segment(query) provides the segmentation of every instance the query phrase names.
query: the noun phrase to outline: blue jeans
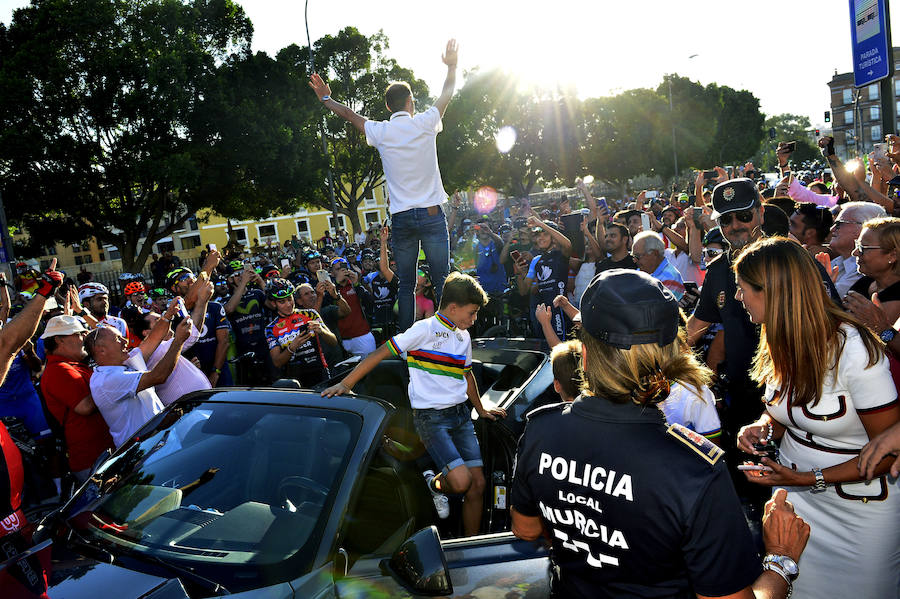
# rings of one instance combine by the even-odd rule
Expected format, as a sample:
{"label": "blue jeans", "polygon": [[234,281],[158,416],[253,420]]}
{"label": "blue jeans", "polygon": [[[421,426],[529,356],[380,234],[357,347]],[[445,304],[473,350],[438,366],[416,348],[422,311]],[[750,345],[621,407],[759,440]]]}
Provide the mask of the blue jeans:
{"label": "blue jeans", "polygon": [[415,427],[426,449],[438,468],[445,475],[458,466],[464,465],[470,468],[483,466],[481,454],[471,417],[471,409],[465,401],[450,407],[441,409],[413,409],[413,418]]}
{"label": "blue jeans", "polygon": [[445,215],[440,205],[431,209],[437,213],[429,216],[427,208],[416,208],[393,214],[391,236],[392,249],[397,266],[397,274],[399,282],[398,297],[398,328],[401,332],[407,330],[415,321],[415,296],[416,274],[420,244],[424,252],[436,298],[435,309],[439,306],[442,288],[449,271],[449,237]]}

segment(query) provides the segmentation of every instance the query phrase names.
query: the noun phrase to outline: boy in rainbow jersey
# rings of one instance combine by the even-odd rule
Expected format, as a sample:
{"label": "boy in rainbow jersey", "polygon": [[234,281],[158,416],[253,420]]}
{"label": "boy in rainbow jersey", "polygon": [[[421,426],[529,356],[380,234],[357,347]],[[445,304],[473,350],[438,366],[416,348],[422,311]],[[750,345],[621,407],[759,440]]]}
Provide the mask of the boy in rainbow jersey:
{"label": "boy in rainbow jersey", "polygon": [[441,471],[437,476],[426,472],[426,480],[441,517],[445,517],[437,501],[444,493],[464,494],[463,519],[465,535],[470,536],[479,533],[485,481],[480,451],[466,399],[471,402],[480,417],[493,419],[507,415],[503,409],[485,410],[471,368],[471,341],[468,330],[476,321],[478,311],[488,302],[488,296],[473,277],[453,272],[445,281],[438,312],[432,317],[418,321],[404,332],[392,338],[363,360],[339,383],[323,391],[322,396],[348,394],[354,385],[389,355],[401,356],[405,352],[410,376],[408,392],[416,429],[430,455]]}

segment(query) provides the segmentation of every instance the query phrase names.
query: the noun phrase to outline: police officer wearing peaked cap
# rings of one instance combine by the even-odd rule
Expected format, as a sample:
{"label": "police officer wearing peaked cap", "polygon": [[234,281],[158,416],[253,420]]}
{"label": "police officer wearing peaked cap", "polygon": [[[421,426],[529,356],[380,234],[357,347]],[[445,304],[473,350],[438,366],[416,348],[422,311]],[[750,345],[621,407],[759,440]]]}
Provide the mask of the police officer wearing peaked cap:
{"label": "police officer wearing peaked cap", "polygon": [[758,591],[768,597],[787,597],[809,530],[780,493],[767,506],[764,530],[768,561],[761,565],[719,448],[680,425],[668,426],[657,404],[666,398],[672,381],[696,387],[708,380],[708,372],[683,348],[678,338],[677,300],[659,281],[640,271],[613,269],[594,277],[581,299],[584,391],[573,403],[547,406],[532,412],[518,446],[510,498],[514,535],[524,539],[549,538],[554,566],[553,594],[562,597],[642,597],[647,598],[720,597],[753,598]]}

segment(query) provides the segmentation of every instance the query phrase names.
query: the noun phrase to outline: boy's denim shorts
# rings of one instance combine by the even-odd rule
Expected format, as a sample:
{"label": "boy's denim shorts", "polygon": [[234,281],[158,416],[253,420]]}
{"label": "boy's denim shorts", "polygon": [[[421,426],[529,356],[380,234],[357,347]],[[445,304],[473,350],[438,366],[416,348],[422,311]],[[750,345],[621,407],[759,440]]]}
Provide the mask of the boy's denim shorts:
{"label": "boy's denim shorts", "polygon": [[437,465],[445,475],[451,470],[461,465],[471,468],[484,466],[470,413],[471,409],[465,401],[461,403],[444,409],[412,409],[415,428],[428,452]]}

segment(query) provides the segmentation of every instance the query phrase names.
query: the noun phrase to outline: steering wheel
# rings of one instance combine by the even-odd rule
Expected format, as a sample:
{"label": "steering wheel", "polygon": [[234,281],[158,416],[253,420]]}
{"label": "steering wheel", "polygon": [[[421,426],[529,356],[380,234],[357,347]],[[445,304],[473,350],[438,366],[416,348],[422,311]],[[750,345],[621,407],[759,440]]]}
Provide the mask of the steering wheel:
{"label": "steering wheel", "polygon": [[313,492],[319,499],[314,502],[320,505],[323,504],[329,493],[329,489],[311,478],[304,476],[288,476],[279,483],[277,493],[280,500],[284,500],[289,499],[286,490],[292,488],[297,488]]}

